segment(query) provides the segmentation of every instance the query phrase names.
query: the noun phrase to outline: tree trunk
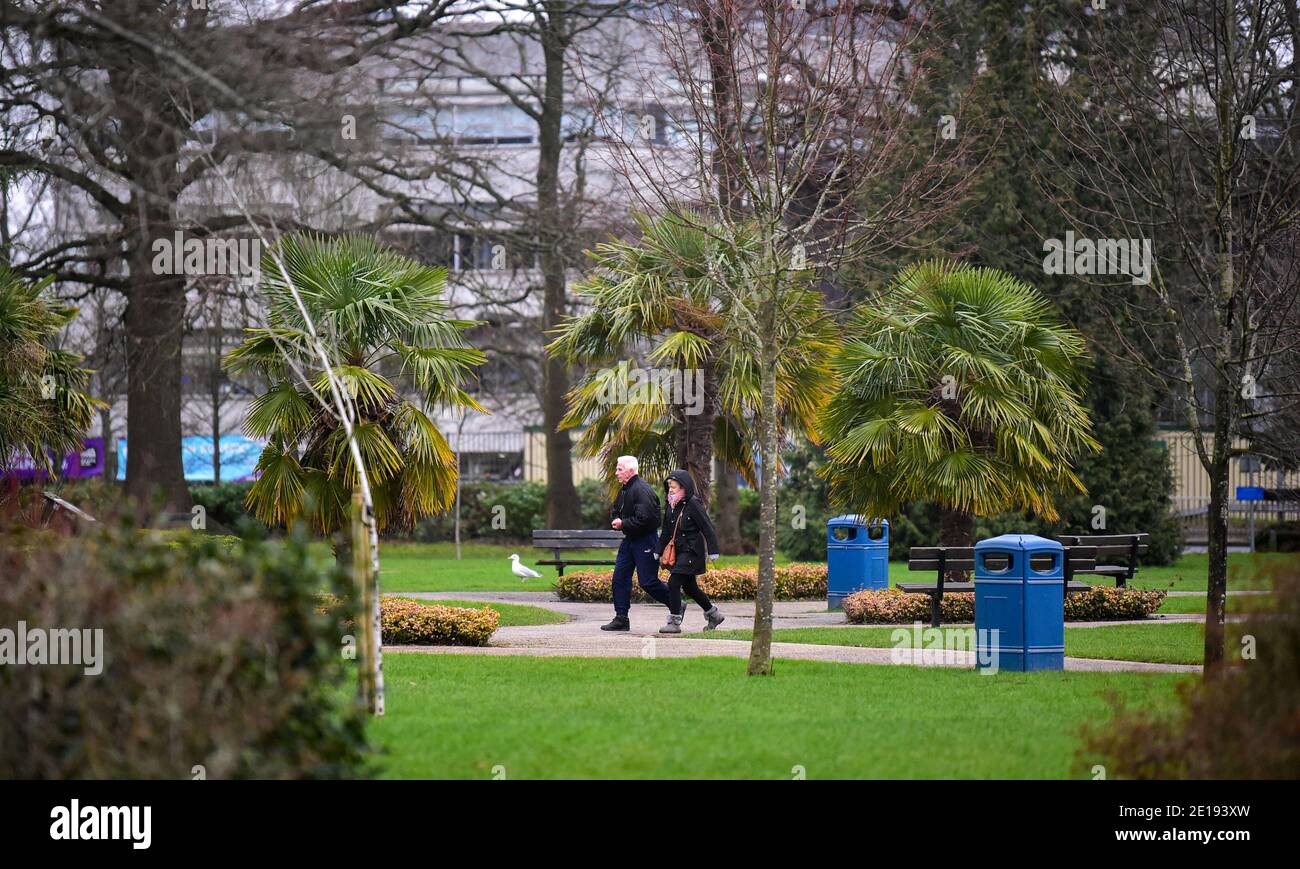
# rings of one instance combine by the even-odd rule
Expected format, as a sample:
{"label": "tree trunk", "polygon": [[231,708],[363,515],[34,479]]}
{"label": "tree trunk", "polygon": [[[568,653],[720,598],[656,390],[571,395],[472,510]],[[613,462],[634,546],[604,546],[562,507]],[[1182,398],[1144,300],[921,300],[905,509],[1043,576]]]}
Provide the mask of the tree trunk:
{"label": "tree trunk", "polygon": [[1203,678],[1208,678],[1223,665],[1225,654],[1224,650],[1228,538],[1229,462],[1227,454],[1226,433],[1218,430],[1227,426],[1217,426],[1210,473],[1210,501],[1206,516],[1207,528],[1208,571],[1204,636]]}
{"label": "tree trunk", "polygon": [[[686,413],[692,407],[682,404],[673,407],[677,459],[680,468],[688,472],[695,483],[697,495],[707,508],[711,500],[713,441],[715,414],[712,398],[714,392],[713,368],[707,366],[701,379],[703,392],[699,402],[699,414]],[[683,369],[683,380],[691,376],[689,370]]]}
{"label": "tree trunk", "polygon": [[776,420],[776,360],[765,353],[761,363],[760,478],[760,530],[758,579],[751,647],[747,671],[749,675],[772,675],[773,669],[771,656],[773,603],[775,579],[776,509],[776,474],[778,439]]}
{"label": "tree trunk", "polygon": [[[1203,678],[1209,679],[1223,665],[1227,562],[1229,452],[1232,446],[1232,424],[1240,410],[1241,388],[1240,374],[1230,360],[1234,335],[1236,286],[1233,256],[1236,251],[1231,177],[1233,166],[1235,128],[1236,80],[1233,75],[1219,75],[1217,102],[1219,126],[1218,161],[1215,170],[1218,239],[1219,293],[1216,317],[1220,334],[1215,351],[1216,371],[1213,444],[1208,470],[1211,490],[1207,519],[1208,566]],[[1237,33],[1236,10],[1233,3],[1224,1],[1222,8],[1224,33],[1231,39]],[[1220,71],[1230,69],[1233,62],[1224,45],[1224,54],[1215,58]]]}
{"label": "tree trunk", "polygon": [[[152,244],[156,238],[173,239],[177,224],[174,204],[179,193],[180,122],[177,109],[166,89],[154,90],[152,82],[168,81],[170,72],[129,52],[108,65],[108,82],[122,114],[119,118],[126,144],[123,162],[135,187],[123,228],[128,244],[129,283],[124,321],[128,397],[126,495],[147,510],[161,505],[174,512],[188,512],[192,504],[184,477],[181,442],[181,389],[186,280],[184,274],[155,274]],[[130,28],[138,21],[138,9],[125,4],[113,11],[123,13],[122,26]]]}
{"label": "tree trunk", "polygon": [[[116,480],[117,462],[116,445],[113,438],[111,420],[111,409],[100,410],[100,418],[101,438],[103,442],[104,456],[104,480],[114,484]],[[111,404],[111,398],[103,399]]]}
{"label": "tree trunk", "polygon": [[[561,123],[564,111],[564,57],[567,46],[565,14],[549,6],[541,34],[546,79],[539,123],[539,150],[537,174],[538,222],[544,290],[543,307],[543,331],[548,334],[566,317],[566,259],[563,250],[568,241],[563,230],[559,202],[559,170],[562,144]],[[547,461],[547,523],[550,528],[580,528],[581,512],[573,477],[572,446],[569,432],[559,428],[566,411],[565,396],[569,388],[567,372],[562,360],[545,354],[542,409]]]}
{"label": "tree trunk", "polygon": [[723,461],[715,456],[714,461],[714,476],[715,498],[711,515],[717,532],[721,554],[729,555],[742,554],[744,550],[740,529],[738,485],[736,472]]}
{"label": "tree trunk", "polygon": [[151,273],[150,238],[162,233],[171,234],[169,223],[137,225],[130,265],[132,284],[124,317],[128,382],[128,465],[126,473],[126,495],[142,505],[153,508],[157,497],[165,508],[177,512],[189,512],[191,502],[184,476],[181,442],[181,396],[182,340],[185,305],[184,276],[156,276]]}
{"label": "tree trunk", "polygon": [[[965,511],[943,508],[940,515],[939,546],[968,547],[973,546],[974,515]],[[951,570],[945,572],[945,582],[966,582],[970,580],[969,571]]]}

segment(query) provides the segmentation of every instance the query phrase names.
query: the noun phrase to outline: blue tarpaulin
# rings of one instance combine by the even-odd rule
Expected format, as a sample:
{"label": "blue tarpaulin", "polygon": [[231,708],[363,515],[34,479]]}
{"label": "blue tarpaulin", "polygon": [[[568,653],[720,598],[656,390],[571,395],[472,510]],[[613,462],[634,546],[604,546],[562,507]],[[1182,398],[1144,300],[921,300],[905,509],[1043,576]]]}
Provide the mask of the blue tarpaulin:
{"label": "blue tarpaulin", "polygon": [[[222,435],[220,439],[221,478],[223,482],[230,482],[253,479],[257,461],[263,448],[262,444],[240,435]],[[214,480],[213,467],[213,444],[211,436],[193,436],[182,438],[182,457],[185,479],[191,481],[210,481]],[[118,439],[118,452],[117,479],[125,480],[127,460],[127,439]]]}

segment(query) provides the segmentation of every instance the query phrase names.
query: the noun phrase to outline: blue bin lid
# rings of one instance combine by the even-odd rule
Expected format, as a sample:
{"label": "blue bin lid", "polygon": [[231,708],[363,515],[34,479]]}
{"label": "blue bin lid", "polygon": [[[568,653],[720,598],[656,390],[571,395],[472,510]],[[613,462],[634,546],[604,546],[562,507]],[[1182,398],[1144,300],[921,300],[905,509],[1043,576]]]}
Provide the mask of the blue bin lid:
{"label": "blue bin lid", "polygon": [[976,551],[990,548],[1017,551],[1046,549],[1063,550],[1062,545],[1057,541],[1035,535],[1025,534],[1005,534],[978,542],[975,546]]}
{"label": "blue bin lid", "polygon": [[860,527],[866,527],[872,525],[878,525],[889,526],[889,521],[884,519],[874,520],[860,514],[844,514],[844,515],[833,517],[827,521],[827,527],[843,527],[847,526]]}

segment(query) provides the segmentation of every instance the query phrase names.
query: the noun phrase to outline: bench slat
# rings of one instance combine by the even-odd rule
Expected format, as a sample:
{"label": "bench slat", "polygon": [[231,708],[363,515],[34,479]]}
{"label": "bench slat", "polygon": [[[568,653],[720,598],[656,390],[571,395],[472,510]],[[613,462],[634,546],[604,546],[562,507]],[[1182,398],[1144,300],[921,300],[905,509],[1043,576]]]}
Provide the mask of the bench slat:
{"label": "bench slat", "polygon": [[[974,559],[946,559],[944,563],[944,571],[958,571],[962,570],[969,571],[974,569]],[[909,561],[908,566],[909,570],[918,571],[937,571],[939,567],[938,559],[916,559]]]}
{"label": "bench slat", "polygon": [[614,565],[618,562],[612,559],[602,560],[540,560],[534,563],[539,565],[554,566],[560,566],[581,565],[585,566],[604,565]]}
{"label": "bench slat", "polygon": [[[921,583],[900,583],[895,586],[906,593],[923,593],[933,595],[937,592],[938,588],[937,584]],[[957,592],[973,592],[976,586],[973,582],[944,583],[944,593]],[[1068,592],[1079,592],[1090,591],[1092,587],[1084,583],[1071,581],[1068,586]]]}
{"label": "bench slat", "polygon": [[532,545],[536,548],[544,549],[567,550],[598,549],[618,549],[622,542],[622,538],[615,540],[534,540]]}
{"label": "bench slat", "polygon": [[577,539],[588,540],[613,539],[622,540],[624,536],[621,531],[613,529],[541,529],[532,531],[532,540],[566,540]]}
{"label": "bench slat", "polygon": [[909,551],[909,558],[916,558],[937,559],[942,551],[949,560],[956,559],[974,559],[975,547],[911,547]]}
{"label": "bench slat", "polygon": [[[1128,546],[1098,546],[1096,548],[1098,557],[1122,557],[1131,556],[1133,550]],[[1138,554],[1145,554],[1149,548],[1144,545],[1140,545],[1137,550]]]}
{"label": "bench slat", "polygon": [[[908,569],[912,571],[937,571],[939,567],[938,559],[920,559],[908,561]],[[965,560],[949,559],[944,562],[944,571],[971,571],[975,569],[974,560]],[[1090,569],[1094,566],[1095,560],[1091,558],[1077,558],[1071,557],[1068,562],[1072,570]]]}
{"label": "bench slat", "polygon": [[1151,536],[1147,533],[1135,533],[1133,534],[1109,535],[1059,535],[1056,539],[1064,544],[1070,544],[1077,543],[1083,545],[1110,546],[1129,546],[1135,538],[1141,543],[1147,540]]}

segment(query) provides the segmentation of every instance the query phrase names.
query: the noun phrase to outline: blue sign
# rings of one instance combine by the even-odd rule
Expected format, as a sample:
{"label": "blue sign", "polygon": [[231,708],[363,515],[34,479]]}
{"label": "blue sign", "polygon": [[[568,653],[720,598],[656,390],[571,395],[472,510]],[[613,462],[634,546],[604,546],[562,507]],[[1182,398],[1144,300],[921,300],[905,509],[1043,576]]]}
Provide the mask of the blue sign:
{"label": "blue sign", "polygon": [[1264,500],[1264,487],[1242,487],[1238,486],[1236,490],[1236,499],[1239,501],[1260,501]]}
{"label": "blue sign", "polygon": [[[255,478],[256,468],[263,446],[252,440],[238,435],[221,435],[220,442],[221,476],[224,482],[251,480]],[[213,481],[212,438],[205,436],[182,437],[182,459],[186,481]],[[118,439],[118,480],[125,480],[127,458],[127,439]]]}

